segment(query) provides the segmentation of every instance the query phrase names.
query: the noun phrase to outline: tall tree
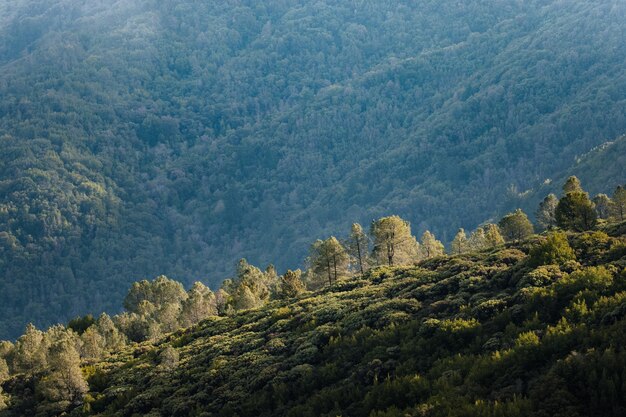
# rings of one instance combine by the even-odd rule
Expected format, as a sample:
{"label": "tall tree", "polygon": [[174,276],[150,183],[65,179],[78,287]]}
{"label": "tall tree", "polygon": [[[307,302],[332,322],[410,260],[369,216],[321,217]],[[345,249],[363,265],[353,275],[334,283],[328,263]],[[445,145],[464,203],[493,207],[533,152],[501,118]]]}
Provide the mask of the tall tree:
{"label": "tall tree", "polygon": [[3,390],[2,385],[9,377],[9,369],[6,360],[0,356],[0,412],[7,408],[8,399]]}
{"label": "tall tree", "polygon": [[46,347],[44,341],[44,333],[36,328],[33,324],[28,324],[24,333],[15,343],[14,358],[13,368],[20,372],[31,375],[41,371],[46,367]]}
{"label": "tall tree", "polygon": [[593,204],[586,193],[582,192],[570,192],[560,199],[556,209],[555,216],[558,226],[564,229],[576,231],[580,232],[593,229],[596,225],[597,217]]}
{"label": "tall tree", "polygon": [[596,213],[598,218],[603,220],[609,219],[613,211],[613,203],[611,199],[605,194],[599,194],[594,197],[592,201],[595,207]]}
{"label": "tall tree", "polygon": [[531,235],[534,231],[532,224],[525,213],[520,209],[515,210],[517,211],[508,214],[503,217],[498,224],[503,236],[506,241],[519,241]]}
{"label": "tall tree", "polygon": [[482,250],[486,248],[486,238],[484,229],[481,227],[479,227],[471,233],[469,240],[469,247],[471,251],[478,251]]}
{"label": "tall tree", "polygon": [[423,234],[421,238],[420,250],[420,254],[422,258],[428,259],[434,257],[441,256],[445,253],[444,249],[444,245],[438,240],[435,237],[431,232],[427,230]]}
{"label": "tall tree", "polygon": [[48,361],[51,372],[47,377],[41,380],[40,385],[41,390],[49,401],[60,404],[65,408],[70,405],[76,405],[81,401],[84,395],[88,390],[88,386],[82,373],[80,366],[80,356],[71,337],[64,335],[58,340],[54,342],[50,348],[48,356]]}
{"label": "tall tree", "polygon": [[333,236],[325,240],[317,240],[311,247],[310,261],[312,270],[319,276],[327,276],[329,285],[336,283],[339,279],[347,274],[349,257],[346,251],[339,241]]}
{"label": "tall tree", "polygon": [[563,186],[563,190],[564,194],[567,194],[573,192],[583,192],[583,191],[580,180],[575,176],[570,176],[566,181]]}
{"label": "tall tree", "polygon": [[556,225],[555,211],[558,204],[558,198],[552,193],[547,196],[544,199],[539,205],[538,209],[536,213],[536,218],[539,225],[544,229],[553,229]]}
{"label": "tall tree", "polygon": [[626,189],[622,186],[618,186],[614,192],[612,199],[613,203],[612,208],[612,214],[614,218],[620,222],[626,220]]}
{"label": "tall tree", "polygon": [[280,277],[280,289],[277,295],[280,298],[292,298],[297,296],[305,291],[305,286],[301,278],[303,272],[299,269],[295,271],[288,270],[284,275]]}
{"label": "tall tree", "polygon": [[505,243],[504,239],[501,234],[499,226],[491,223],[483,227],[485,239],[485,243],[486,247],[492,248],[500,245]]}
{"label": "tall tree", "polygon": [[188,297],[182,302],[181,319],[182,324],[187,327],[194,325],[207,318],[218,314],[217,309],[217,304],[215,296],[211,290],[201,282],[195,282],[191,289],[188,292]]}
{"label": "tall tree", "polygon": [[106,349],[106,340],[99,332],[97,326],[94,324],[88,328],[80,335],[81,343],[80,351],[81,357],[92,360],[100,359],[103,355]]}
{"label": "tall tree", "polygon": [[227,284],[225,290],[229,292],[236,309],[246,309],[259,307],[269,301],[271,294],[276,291],[278,283],[278,277],[273,266],[268,266],[264,272],[258,268],[248,263],[245,259],[241,259],[238,264],[237,271],[237,277],[229,284]]}
{"label": "tall tree", "polygon": [[459,255],[468,251],[469,247],[469,242],[465,232],[463,228],[460,228],[454,238],[451,244],[451,253],[455,255]]}
{"label": "tall tree", "polygon": [[398,216],[390,216],[379,219],[373,222],[371,226],[371,234],[374,240],[373,254],[380,264],[386,264],[391,265],[409,263],[417,259],[419,245],[414,237],[411,233],[411,228],[409,223]]}
{"label": "tall tree", "polygon": [[354,223],[351,228],[351,232],[348,241],[347,249],[350,256],[362,278],[368,266],[369,240],[367,236],[364,232],[361,225],[357,223]]}
{"label": "tall tree", "polygon": [[104,338],[104,342],[105,350],[110,352],[120,350],[126,343],[126,339],[123,333],[121,333],[109,315],[102,313],[97,320],[95,324],[99,334]]}

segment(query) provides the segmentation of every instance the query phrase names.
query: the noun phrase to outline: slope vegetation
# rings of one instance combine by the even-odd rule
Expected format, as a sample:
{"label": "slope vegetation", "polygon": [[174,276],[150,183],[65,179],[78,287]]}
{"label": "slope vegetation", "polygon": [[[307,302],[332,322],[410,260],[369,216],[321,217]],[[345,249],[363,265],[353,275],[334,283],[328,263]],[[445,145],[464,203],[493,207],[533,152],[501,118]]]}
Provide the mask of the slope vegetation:
{"label": "slope vegetation", "polygon": [[[90,392],[71,415],[126,416],[476,416],[622,416],[626,411],[626,351],[626,236],[609,237],[604,231],[568,235],[573,252],[569,259],[543,266],[551,256],[543,237],[481,253],[431,259],[413,267],[383,267],[372,270],[364,278],[341,282],[330,288],[227,317],[210,319],[195,327],[176,332],[157,342],[137,345],[105,360],[86,367]],[[4,389],[16,399],[6,415],[31,415],[33,406],[46,411],[46,402],[30,396],[27,383],[17,376]],[[173,359],[165,359],[163,352],[174,350]]]}
{"label": "slope vegetation", "polygon": [[411,221],[417,230],[428,228],[448,241],[458,225],[470,229],[487,216],[497,217],[517,203],[521,193],[566,170],[577,156],[626,132],[624,19],[626,6],[621,0],[563,2],[543,0],[505,2],[497,0],[449,1],[266,1],[128,1],[25,0],[0,4],[0,253],[0,318],[0,337],[16,336],[30,319],[43,325],[87,311],[86,306],[113,311],[129,282],[161,273],[182,280],[203,279],[214,286],[231,271],[236,259],[244,256],[257,265],[275,261],[281,270],[302,260],[311,241],[331,230],[347,229],[349,219],[364,222],[392,211]]}

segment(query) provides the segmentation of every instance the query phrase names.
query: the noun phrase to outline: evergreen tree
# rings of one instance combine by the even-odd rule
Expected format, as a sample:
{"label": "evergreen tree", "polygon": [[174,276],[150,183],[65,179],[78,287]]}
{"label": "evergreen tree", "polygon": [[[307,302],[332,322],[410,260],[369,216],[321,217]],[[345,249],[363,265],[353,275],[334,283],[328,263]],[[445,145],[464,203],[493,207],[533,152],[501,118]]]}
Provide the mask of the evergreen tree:
{"label": "evergreen tree", "polygon": [[398,264],[407,264],[416,260],[418,255],[419,245],[411,233],[410,224],[398,216],[391,216],[382,218],[373,222],[371,226],[371,234],[374,240],[373,256],[381,264],[393,265]]}
{"label": "evergreen tree", "polygon": [[83,376],[80,366],[80,356],[75,346],[75,342],[67,334],[54,342],[50,348],[48,356],[48,361],[50,369],[50,374],[39,382],[40,388],[44,395],[50,402],[57,403],[63,408],[80,403],[84,395],[88,390],[88,386]]}
{"label": "evergreen tree", "polygon": [[494,224],[489,224],[483,227],[485,239],[485,246],[491,248],[504,244],[504,239],[501,234],[498,225]]}
{"label": "evergreen tree", "polygon": [[613,203],[611,199],[605,194],[599,194],[594,197],[592,201],[594,205],[596,212],[598,218],[606,220],[609,219],[613,211]]}
{"label": "evergreen tree", "polygon": [[616,220],[621,222],[626,220],[626,189],[622,186],[618,186],[614,192],[612,199],[612,215]]}
{"label": "evergreen tree", "polygon": [[367,256],[369,252],[369,240],[367,236],[364,232],[361,225],[357,223],[354,223],[351,228],[351,232],[348,241],[347,249],[354,265],[356,265],[356,269],[361,276],[362,277],[369,266]]}
{"label": "evergreen tree", "polygon": [[547,196],[544,199],[540,204],[538,209],[536,213],[536,219],[540,226],[544,229],[550,229],[556,226],[556,221],[555,214],[556,208],[558,204],[558,198],[552,193]]}
{"label": "evergreen tree", "polygon": [[502,234],[506,241],[519,241],[526,238],[531,235],[534,231],[532,224],[525,213],[520,209],[515,210],[517,211],[508,214],[501,219],[498,225]]}
{"label": "evergreen tree", "polygon": [[172,347],[173,346],[167,345],[159,355],[159,369],[166,371],[170,371],[174,369],[178,366],[179,360],[179,354],[177,350]]}
{"label": "evergreen tree", "polygon": [[119,330],[113,321],[106,313],[102,313],[97,320],[95,324],[99,334],[103,337],[105,350],[110,352],[119,350],[126,345],[126,340],[124,335]]}
{"label": "evergreen tree", "polygon": [[84,331],[80,337],[82,343],[80,349],[81,357],[92,360],[99,359],[103,356],[106,348],[106,340],[100,333],[96,325],[94,324]]}
{"label": "evergreen tree", "polygon": [[469,246],[471,251],[478,251],[482,250],[486,248],[486,238],[484,229],[481,227],[479,227],[471,233],[469,240]]}
{"label": "evergreen tree", "polygon": [[44,333],[39,330],[32,324],[28,324],[24,333],[15,343],[14,360],[13,368],[18,372],[24,373],[28,375],[33,375],[43,370],[47,366],[46,357],[46,347],[44,343]]}
{"label": "evergreen tree", "polygon": [[441,256],[445,253],[443,244],[435,238],[435,236],[428,230],[424,232],[421,238],[420,251],[421,257],[427,259],[434,257]]}
{"label": "evergreen tree", "polygon": [[0,356],[0,412],[7,408],[8,398],[4,393],[2,386],[3,383],[8,379],[10,375],[8,365],[5,359]]}
{"label": "evergreen tree", "polygon": [[592,202],[589,199],[586,193],[582,192],[570,192],[560,199],[555,214],[557,225],[563,229],[577,231],[579,232],[595,228],[597,215]]}
{"label": "evergreen tree", "polygon": [[348,269],[349,257],[345,249],[335,237],[331,237],[323,241],[321,240],[316,241],[311,247],[311,256],[310,254],[311,269],[320,277],[324,276],[328,278],[329,285],[335,283],[340,279],[347,275]]}
{"label": "evergreen tree", "polygon": [[459,255],[468,251],[469,247],[469,242],[465,232],[463,228],[460,228],[454,238],[451,244],[451,254],[455,255]]}
{"label": "evergreen tree", "polygon": [[297,296],[305,291],[305,286],[301,278],[302,273],[299,269],[295,271],[288,270],[281,278],[280,290],[278,294],[280,298],[292,298]]}
{"label": "evergreen tree", "polygon": [[206,286],[199,282],[195,282],[191,289],[189,290],[187,298],[182,302],[181,321],[184,327],[188,327],[196,324],[210,316],[218,315],[216,298],[212,291]]}
{"label": "evergreen tree", "polygon": [[566,181],[564,185],[563,186],[563,191],[565,195],[569,193],[576,192],[584,192],[582,188],[580,180],[575,176],[570,176]]}

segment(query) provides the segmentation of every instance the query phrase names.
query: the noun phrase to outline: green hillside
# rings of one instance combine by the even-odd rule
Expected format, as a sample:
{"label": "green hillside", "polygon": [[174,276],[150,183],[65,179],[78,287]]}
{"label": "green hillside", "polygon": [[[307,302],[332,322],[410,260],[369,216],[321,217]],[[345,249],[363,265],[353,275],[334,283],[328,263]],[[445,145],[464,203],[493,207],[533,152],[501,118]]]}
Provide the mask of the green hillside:
{"label": "green hillside", "polygon": [[354,278],[326,288],[225,317],[213,317],[192,328],[180,330],[158,340],[132,345],[100,361],[83,361],[83,372],[88,382],[82,402],[52,401],[50,383],[55,374],[16,375],[3,384],[10,406],[0,416],[53,415],[67,409],[70,416],[529,416],[624,416],[626,409],[626,234],[597,232],[570,233],[563,240],[535,236],[524,242],[458,256],[433,258],[411,267],[378,267],[361,278]]}
{"label": "green hillside", "polygon": [[[42,327],[90,311],[119,311],[124,289],[133,281],[162,274],[190,283],[199,279],[215,287],[234,270],[237,258],[245,257],[255,264],[274,263],[281,271],[304,260],[310,242],[333,231],[348,230],[351,221],[365,223],[392,211],[411,221],[417,234],[429,229],[447,243],[460,225],[470,230],[487,218],[496,218],[519,205],[535,206],[538,200],[520,203],[526,192],[568,171],[577,157],[626,133],[626,48],[624,32],[626,5],[622,0],[561,2],[546,0],[507,2],[497,0],[445,1],[206,1],[138,0],[123,2],[60,0],[23,0],[0,3],[0,338],[16,337],[30,320]],[[615,164],[615,176],[591,191],[610,193],[606,185],[624,182],[623,164]],[[620,155],[610,154],[608,164]]]}

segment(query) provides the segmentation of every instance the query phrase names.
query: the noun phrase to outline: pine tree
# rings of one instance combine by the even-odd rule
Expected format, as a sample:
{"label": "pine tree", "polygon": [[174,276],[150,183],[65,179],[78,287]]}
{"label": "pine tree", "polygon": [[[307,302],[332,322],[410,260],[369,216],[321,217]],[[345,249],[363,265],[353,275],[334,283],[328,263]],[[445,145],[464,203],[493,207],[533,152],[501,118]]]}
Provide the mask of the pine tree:
{"label": "pine tree", "polygon": [[195,282],[191,289],[189,290],[187,298],[182,302],[181,321],[184,327],[188,327],[196,324],[210,316],[218,315],[216,298],[212,291],[203,284],[199,282]]}
{"label": "pine tree", "polygon": [[626,220],[626,189],[622,186],[618,186],[614,192],[612,199],[612,216],[618,221],[622,221]]}
{"label": "pine tree", "polygon": [[351,226],[351,232],[348,241],[347,249],[352,261],[361,277],[363,276],[368,267],[369,240],[367,236],[364,232],[361,225],[356,223]]}
{"label": "pine tree", "polygon": [[570,176],[566,181],[563,187],[563,191],[565,195],[569,193],[576,192],[583,192],[583,191],[580,180],[575,176]]}
{"label": "pine tree", "polygon": [[556,226],[555,210],[558,204],[558,198],[552,193],[547,196],[544,199],[540,204],[538,209],[536,213],[536,219],[540,226],[544,229],[550,229]]}
{"label": "pine tree", "polygon": [[295,271],[288,270],[281,278],[280,290],[278,294],[279,298],[292,298],[297,296],[305,291],[305,286],[301,278],[302,273],[299,269]]}
{"label": "pine tree", "polygon": [[485,247],[492,248],[504,244],[504,239],[501,234],[498,225],[494,224],[489,224],[483,227],[485,239]]}
{"label": "pine tree", "polygon": [[459,255],[468,251],[469,249],[469,242],[465,232],[463,228],[460,228],[454,238],[451,244],[451,254],[455,255]]}
{"label": "pine tree", "polygon": [[111,352],[119,350],[126,345],[126,338],[119,330],[113,321],[106,313],[102,313],[97,320],[95,325],[99,334],[103,337],[105,350]]}
{"label": "pine tree", "polygon": [[320,277],[325,275],[328,279],[329,285],[331,285],[347,275],[349,261],[349,257],[346,251],[339,241],[333,236],[323,241],[321,240],[316,241],[311,247],[310,255],[311,269]]}
{"label": "pine tree", "polygon": [[434,257],[441,256],[445,253],[443,244],[435,238],[435,237],[431,232],[427,230],[423,234],[421,239],[420,250],[421,257],[427,259]]}
{"label": "pine tree", "polygon": [[177,350],[172,347],[173,346],[167,345],[159,355],[159,369],[166,371],[170,371],[174,369],[178,366],[179,360],[179,354]]}
{"label": "pine tree", "polygon": [[45,378],[40,381],[40,390],[49,401],[62,404],[75,405],[81,402],[84,395],[88,390],[88,386],[83,376],[80,366],[80,356],[71,337],[64,335],[53,343],[49,350],[48,357],[48,362],[50,369],[50,374]]}
{"label": "pine tree", "polygon": [[410,224],[398,216],[391,216],[382,218],[373,222],[371,228],[371,235],[374,240],[373,257],[381,264],[393,265],[400,264],[407,264],[417,260],[419,245],[411,233]]}
{"label": "pine tree", "polygon": [[613,211],[613,203],[611,199],[605,194],[599,194],[594,197],[592,201],[594,205],[596,212],[598,218],[606,220],[609,219]]}
{"label": "pine tree", "polygon": [[82,342],[80,350],[81,357],[93,360],[102,358],[106,348],[106,339],[100,334],[96,325],[92,325],[84,331],[80,338]]}
{"label": "pine tree", "polygon": [[520,209],[515,210],[517,211],[508,214],[501,219],[498,225],[506,241],[519,241],[531,235],[534,231],[532,224],[525,213]]}
{"label": "pine tree", "polygon": [[43,370],[47,366],[46,357],[46,347],[44,343],[44,334],[33,325],[28,324],[24,333],[15,343],[14,363],[13,366],[17,371],[29,375],[33,375]]}
{"label": "pine tree", "polygon": [[482,250],[486,248],[486,238],[484,229],[481,226],[471,233],[469,240],[469,246],[471,251],[478,251]]}
{"label": "pine tree", "polygon": [[579,232],[593,229],[596,224],[597,215],[592,202],[589,199],[586,193],[582,192],[570,192],[560,199],[555,214],[556,221],[558,226],[566,230],[571,230]]}

